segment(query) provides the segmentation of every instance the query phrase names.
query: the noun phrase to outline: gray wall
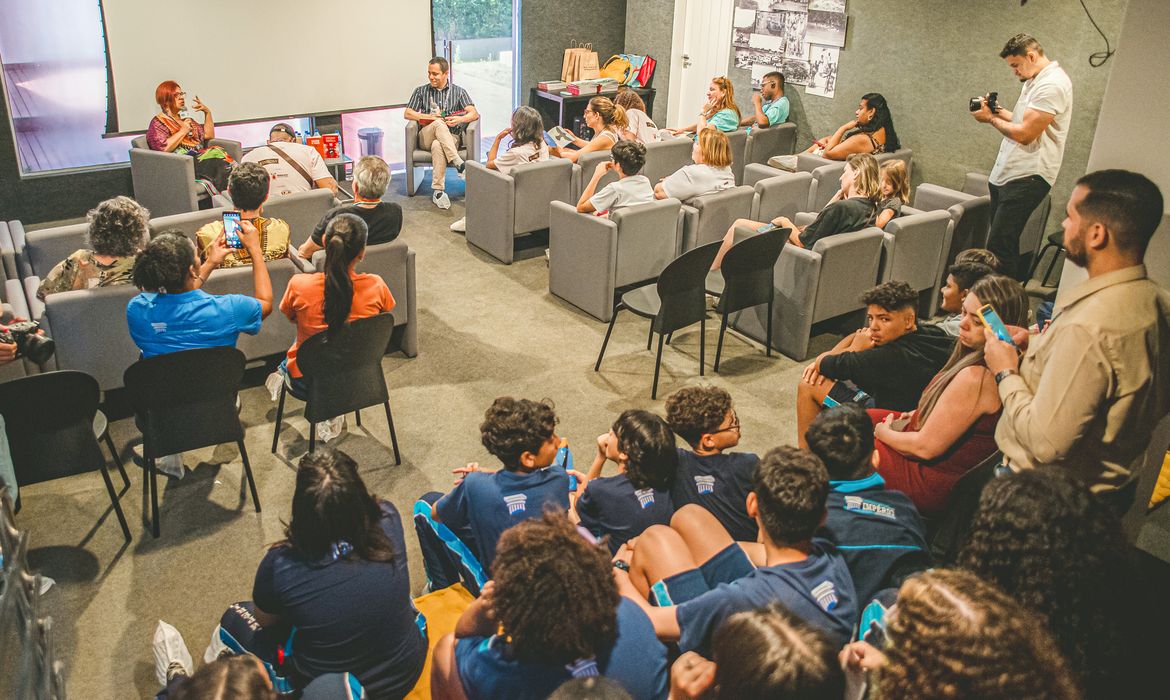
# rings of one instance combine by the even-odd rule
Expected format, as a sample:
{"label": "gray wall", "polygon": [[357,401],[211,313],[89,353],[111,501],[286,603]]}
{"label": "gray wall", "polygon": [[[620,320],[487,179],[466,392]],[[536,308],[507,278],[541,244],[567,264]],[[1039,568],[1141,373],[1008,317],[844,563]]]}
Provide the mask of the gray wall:
{"label": "gray wall", "polygon": [[528,104],[530,88],[543,79],[559,79],[564,51],[573,40],[592,43],[601,64],[613,54],[624,52],[626,19],[626,0],[579,0],[570,3],[552,0],[520,0],[521,104]]}
{"label": "gray wall", "polygon": [[628,4],[626,13],[625,52],[652,56],[657,62],[651,86],[656,89],[655,104],[651,117],[660,126],[666,126],[667,94],[669,86],[675,5],[674,0],[635,0]]}
{"label": "gray wall", "polygon": [[[852,118],[861,94],[879,91],[889,100],[901,142],[914,150],[914,179],[958,188],[966,172],[990,172],[1002,136],[991,127],[974,122],[966,110],[969,97],[996,90],[1010,109],[1019,94],[1020,86],[998,54],[1006,40],[1019,31],[1034,34],[1069,74],[1074,86],[1073,118],[1060,176],[1053,192],[1054,212],[1064,205],[1075,179],[1085,172],[1105,85],[1114,61],[1094,70],[1087,63],[1088,54],[1104,49],[1104,42],[1093,29],[1077,1],[1034,0],[1022,8],[1013,0],[958,2],[951,0],[854,0],[848,3],[849,25],[846,46],[841,52],[839,77],[833,99],[804,94],[802,86],[788,90],[794,120],[800,125],[798,145],[807,146],[814,136],[830,135],[838,126]],[[1126,2],[1090,2],[1094,16],[1106,34],[1116,41]],[[740,108],[748,104],[749,72],[730,68]],[[1150,23],[1151,31],[1165,25]],[[1147,71],[1143,83],[1150,88]]]}

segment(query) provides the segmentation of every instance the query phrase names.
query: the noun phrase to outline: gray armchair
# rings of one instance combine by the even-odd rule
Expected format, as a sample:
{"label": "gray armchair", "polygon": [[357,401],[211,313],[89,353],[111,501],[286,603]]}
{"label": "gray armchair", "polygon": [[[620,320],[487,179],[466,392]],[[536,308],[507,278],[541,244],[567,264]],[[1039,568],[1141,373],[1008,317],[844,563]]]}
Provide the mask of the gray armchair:
{"label": "gray armchair", "polygon": [[688,138],[671,138],[664,141],[646,144],[646,161],[643,172],[653,185],[662,179],[672,174],[686,165],[692,164],[692,156],[693,142]]}
{"label": "gray armchair", "polygon": [[297,247],[307,239],[324,216],[332,207],[340,205],[340,201],[335,198],[329,189],[316,189],[306,192],[302,192],[271,198],[265,202],[262,212],[265,217],[283,219],[290,226],[290,247]]}
{"label": "gray armchair", "polygon": [[[813,209],[818,211],[823,208],[839,189],[838,181],[845,166],[845,161],[835,161],[811,154],[802,153],[798,155],[797,171],[811,172],[818,183]],[[912,150],[904,148],[892,153],[881,153],[876,156],[877,162],[881,163],[895,159],[905,161],[909,173],[912,166]]]}
{"label": "gray armchair", "polygon": [[735,177],[735,181],[738,186],[744,184],[743,180],[745,164],[745,157],[748,139],[748,134],[745,128],[741,127],[735,131],[725,133],[728,139],[732,155],[732,159],[731,168]]}
{"label": "gray armchair", "polygon": [[[193,160],[190,156],[151,150],[147,144],[146,135],[133,138],[129,154],[135,199],[150,211],[152,216],[162,216],[199,210],[201,200],[206,202],[206,194],[203,188],[196,185]],[[222,147],[237,163],[242,157],[242,145],[237,141],[221,139],[210,139],[208,145]]]}
{"label": "gray armchair", "polygon": [[219,207],[208,209],[162,217],[151,218],[149,225],[152,237],[156,236],[165,231],[174,230],[184,233],[192,242],[197,244],[197,231],[208,223],[219,220],[225,211],[229,211],[228,207]]}
{"label": "gray armchair", "polygon": [[[273,294],[273,312],[263,321],[260,332],[254,336],[243,334],[239,336],[237,346],[244,354],[250,364],[267,357],[286,352],[296,337],[296,327],[279,310],[278,306],[293,275],[300,272],[291,259],[283,258],[267,263]],[[213,271],[203,288],[208,294],[240,294],[251,296],[253,292],[253,273],[251,265],[228,268],[220,268]]]}
{"label": "gray armchair", "polygon": [[[415,357],[418,353],[418,320],[417,303],[416,254],[403,239],[399,238],[391,242],[367,246],[364,259],[357,264],[358,272],[378,274],[387,284],[395,301],[395,306],[391,313],[396,321],[391,339],[391,345],[399,347],[407,357]],[[304,271],[324,271],[325,251],[317,251],[312,257],[311,266]]]}
{"label": "gray armchair", "polygon": [[[1033,211],[1020,235],[1018,251],[1021,257],[1019,261],[1020,271],[1025,272],[1030,269],[1031,263],[1044,241],[1044,235],[1051,209],[1051,197],[1049,193]],[[962,191],[978,195],[990,195],[987,176],[977,173],[967,173]],[[986,234],[981,241],[974,243],[970,247],[986,247],[987,239]],[[1013,271],[1008,269],[1007,274],[1012,275]]]}
{"label": "gray armchair", "polygon": [[[405,140],[405,150],[406,192],[408,196],[415,196],[423,178],[425,168],[433,162],[430,151],[421,149],[418,143],[419,122],[406,119]],[[481,118],[468,124],[462,138],[462,146],[459,150],[460,154],[469,164],[480,160]]]}
{"label": "gray armchair", "polygon": [[988,237],[990,206],[990,195],[985,192],[979,195],[977,187],[975,193],[954,190],[929,183],[922,183],[917,187],[912,201],[913,207],[903,207],[903,214],[925,211],[943,210],[948,212],[954,224],[950,245],[945,261],[948,266],[952,263],[957,253],[963,250],[984,245]]}
{"label": "gray armchair", "polygon": [[573,165],[568,159],[554,158],[549,160],[530,163],[519,166],[506,175],[473,161],[468,161],[467,172],[466,236],[467,242],[508,265],[514,260],[514,241],[516,236],[549,227],[549,204],[554,201],[569,202],[571,198],[572,174]]}
{"label": "gray armchair", "polygon": [[[773,310],[773,343],[775,348],[797,362],[806,359],[813,324],[862,309],[858,296],[877,282],[884,233],[873,226],[860,231],[829,236],[817,242],[811,250],[791,245],[784,246],[775,268],[776,295]],[[759,342],[765,342],[767,330],[766,307],[760,306],[734,313],[731,317],[732,327]],[[740,241],[756,232],[740,227],[735,238]]]}
{"label": "gray armchair", "polygon": [[[794,153],[796,140],[797,128],[794,122],[787,122],[766,127],[753,127],[748,137],[743,162],[745,166],[753,164],[766,164],[770,158],[779,155],[790,155]],[[749,184],[745,181],[741,184]]]}
{"label": "gray armchair", "polygon": [[799,212],[807,211],[814,196],[817,184],[810,173],[799,172],[795,173],[778,170],[765,165],[749,164],[745,170],[745,185],[753,186],[755,191],[751,218],[758,221],[770,221],[778,216],[785,216],[791,219]]}
{"label": "gray armchair", "polygon": [[704,244],[722,240],[731,224],[738,218],[749,218],[752,214],[755,192],[754,187],[740,186],[692,198],[682,206],[683,223],[680,253],[687,251]]}
{"label": "gray armchair", "polygon": [[881,281],[900,280],[909,283],[914,290],[920,293],[920,310],[928,311],[923,317],[933,316],[938,303],[938,292],[944,277],[954,224],[948,211],[937,210],[896,217],[885,226],[882,267],[880,277]]}
{"label": "gray armchair", "polygon": [[43,278],[58,264],[76,251],[87,247],[88,223],[81,223],[26,232],[23,237],[23,248],[20,252],[21,276],[26,278],[32,276]]}
{"label": "gray armchair", "polygon": [[57,350],[48,363],[47,369],[76,370],[86,372],[94,377],[103,391],[123,387],[123,372],[139,358],[139,351],[129,333],[126,315],[127,303],[139,292],[130,284],[49,294],[43,305],[35,301],[44,313],[32,312],[40,321],[46,334],[54,338]]}
{"label": "gray armchair", "polygon": [[[593,175],[596,168],[599,163],[607,162],[612,156],[609,150],[591,152],[581,156],[573,166],[572,173],[572,198],[574,202],[579,200],[581,194]],[[618,176],[615,171],[611,170],[602,176],[597,186],[598,191],[605,186],[618,180]]]}
{"label": "gray armchair", "polygon": [[677,256],[681,203],[674,198],[618,209],[607,218],[578,213],[572,205],[554,201],[551,206],[549,265],[549,291],[601,321],[608,322],[613,316],[615,289],[654,279]]}

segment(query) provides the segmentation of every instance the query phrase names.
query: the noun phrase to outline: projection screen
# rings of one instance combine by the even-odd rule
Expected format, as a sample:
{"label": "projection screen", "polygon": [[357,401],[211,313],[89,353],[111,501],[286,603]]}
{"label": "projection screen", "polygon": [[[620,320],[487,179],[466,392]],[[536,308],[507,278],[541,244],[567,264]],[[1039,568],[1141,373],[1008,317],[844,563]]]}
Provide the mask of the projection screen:
{"label": "projection screen", "polygon": [[152,0],[101,0],[112,83],[109,130],[117,132],[142,131],[158,109],[153,97],[158,83],[175,79],[187,93],[188,115],[200,118],[190,107],[196,95],[210,108],[217,123],[352,111],[374,107],[406,104],[414,87],[426,81],[426,64],[432,53],[431,0],[352,0],[333,6],[307,0],[200,0],[194,3],[167,4]]}

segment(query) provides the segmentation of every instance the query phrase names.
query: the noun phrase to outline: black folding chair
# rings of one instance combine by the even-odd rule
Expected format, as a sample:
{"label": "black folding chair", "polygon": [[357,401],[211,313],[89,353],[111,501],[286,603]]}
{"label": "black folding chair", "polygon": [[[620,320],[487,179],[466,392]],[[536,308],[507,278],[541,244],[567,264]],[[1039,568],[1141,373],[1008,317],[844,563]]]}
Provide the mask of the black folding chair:
{"label": "black folding chair", "polygon": [[[38,374],[0,383],[0,413],[4,419],[17,482],[21,487],[96,470],[100,472],[126,541],[131,541],[131,535],[95,434],[95,425],[100,395],[98,381],[84,372],[68,370]],[[129,483],[123,470],[122,475],[125,486]]]}
{"label": "black folding chair", "polygon": [[722,242],[714,242],[693,249],[683,254],[667,265],[654,285],[648,285],[625,292],[616,306],[610,322],[594,369],[598,372],[619,311],[626,309],[637,315],[651,320],[647,346],[648,351],[655,332],[659,335],[652,390],[652,400],[656,398],[664,340],[675,331],[698,322],[700,326],[700,347],[699,370],[700,376],[704,375],[706,302],[704,289],[706,277]]}
{"label": "black folding chair", "polygon": [[[309,387],[304,414],[309,423],[309,451],[313,453],[315,446],[316,424],[351,412],[355,413],[357,425],[361,425],[360,409],[380,404],[384,406],[396,465],[402,464],[389,401],[388,389],[381,365],[394,325],[394,317],[390,312],[352,321],[332,339],[322,332],[306,340],[297,351],[297,363]],[[288,386],[282,384],[273,436],[272,453],[276,452]]]}
{"label": "black folding chair", "polygon": [[245,476],[256,512],[261,509],[244,441],[244,430],[239,420],[236,405],[237,392],[244,372],[245,356],[235,347],[216,347],[171,353],[140,360],[124,372],[124,383],[135,411],[137,424],[143,435],[143,456],[148,473],[144,483],[144,495],[149,491],[152,531],[156,539],[160,533],[156,459],[208,446],[234,442],[240,450]]}
{"label": "black folding chair", "polygon": [[771,356],[772,346],[773,309],[775,289],[774,280],[775,264],[792,229],[777,229],[751,236],[741,241],[728,250],[719,270],[711,271],[706,280],[706,291],[719,297],[715,311],[721,315],[721,322],[714,368],[718,372],[725,333],[728,325],[729,314],[761,304],[767,304],[766,356]]}

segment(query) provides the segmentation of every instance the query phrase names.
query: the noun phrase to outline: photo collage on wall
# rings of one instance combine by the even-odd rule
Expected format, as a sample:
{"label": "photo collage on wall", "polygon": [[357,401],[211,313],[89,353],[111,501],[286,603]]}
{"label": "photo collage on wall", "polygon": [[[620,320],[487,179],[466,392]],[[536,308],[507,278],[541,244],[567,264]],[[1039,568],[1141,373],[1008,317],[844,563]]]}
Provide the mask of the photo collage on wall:
{"label": "photo collage on wall", "polygon": [[840,51],[845,42],[847,25],[846,0],[737,0],[733,21],[734,67],[750,70],[753,88],[759,89],[764,74],[776,70],[784,74],[786,83],[806,86],[806,93],[834,98]]}

